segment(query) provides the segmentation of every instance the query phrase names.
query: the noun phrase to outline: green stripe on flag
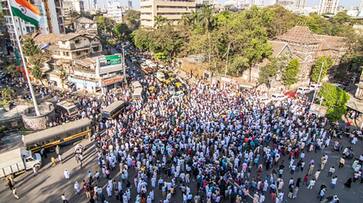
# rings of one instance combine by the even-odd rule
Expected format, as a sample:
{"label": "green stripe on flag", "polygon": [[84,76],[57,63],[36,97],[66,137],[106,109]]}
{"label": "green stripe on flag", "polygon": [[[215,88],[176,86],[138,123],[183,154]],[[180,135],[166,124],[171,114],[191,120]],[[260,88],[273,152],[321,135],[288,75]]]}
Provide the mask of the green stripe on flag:
{"label": "green stripe on flag", "polygon": [[11,7],[12,9],[13,15],[16,16],[20,17],[22,19],[27,22],[28,22],[33,25],[37,27],[38,27],[39,23],[38,20],[32,18],[28,16],[23,14],[22,11],[17,8],[13,7]]}

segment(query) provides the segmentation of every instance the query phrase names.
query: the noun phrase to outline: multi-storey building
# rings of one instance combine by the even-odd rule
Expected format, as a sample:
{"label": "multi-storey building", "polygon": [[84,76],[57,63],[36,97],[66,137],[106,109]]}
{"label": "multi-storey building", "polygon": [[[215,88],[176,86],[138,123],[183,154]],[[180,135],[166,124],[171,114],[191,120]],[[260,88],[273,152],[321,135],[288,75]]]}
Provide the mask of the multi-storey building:
{"label": "multi-storey building", "polygon": [[14,17],[15,21],[15,29],[12,22],[11,15],[9,9],[8,1],[6,0],[1,0],[2,13],[3,13],[5,20],[5,24],[7,32],[8,32],[11,43],[14,46],[16,46],[15,30],[16,28],[19,35],[23,35],[34,31],[35,29],[36,28],[32,25],[24,21],[17,17]]}
{"label": "multi-storey building", "polygon": [[306,0],[295,0],[295,7],[298,9],[304,9],[306,5]]}
{"label": "multi-storey building", "polygon": [[[33,0],[30,2],[38,7],[41,13],[41,17],[39,25],[39,29],[41,33],[54,33],[58,34],[64,32],[63,17],[62,0]],[[14,21],[15,27],[14,28],[10,13],[8,4],[7,0],[1,0],[1,4],[3,12],[5,19],[5,24],[7,28],[12,46],[17,48],[15,34],[15,29],[17,29],[19,36],[25,35],[33,32],[37,29],[34,26],[28,23],[17,17],[14,17],[15,23]]]}
{"label": "multi-storey building", "polygon": [[81,13],[85,11],[84,2],[83,0],[64,0],[63,5],[64,15],[67,16],[71,14],[73,12]]}
{"label": "multi-storey building", "polygon": [[163,17],[172,22],[175,23],[181,19],[183,15],[188,14],[195,10],[196,6],[195,0],[140,0],[140,7],[141,17],[140,15],[141,22],[141,26],[146,27],[153,27],[155,24],[155,17],[159,16]]}
{"label": "multi-storey building", "polygon": [[[40,1],[43,3],[46,17],[47,19],[48,32],[50,33],[54,33],[58,34],[63,33],[65,32],[64,23],[64,21],[63,0],[34,0],[36,1]],[[40,4],[42,3],[37,3]]]}
{"label": "multi-storey building", "polygon": [[76,32],[78,33],[58,34],[51,33],[49,34],[37,34],[34,38],[35,42],[40,45],[44,47],[45,46],[50,53],[53,60],[56,65],[64,65],[65,67],[73,61],[73,60],[87,57],[91,55],[96,55],[102,52],[102,46],[100,40],[92,33],[90,34],[86,32]]}
{"label": "multi-storey building", "polygon": [[121,2],[113,2],[109,4],[106,10],[106,12],[105,16],[114,20],[119,23],[123,21],[123,15],[124,11],[128,9],[127,7],[123,7],[120,3]]}
{"label": "multi-storey building", "polygon": [[339,0],[320,0],[319,8],[318,13],[319,14],[336,14],[338,12]]}
{"label": "multi-storey building", "polygon": [[94,21],[88,18],[84,17],[80,17],[75,20],[74,19],[73,25],[74,31],[77,32],[82,31],[86,31],[90,33],[97,33],[97,23]]}
{"label": "multi-storey building", "polygon": [[84,89],[91,92],[99,92],[97,91],[105,92],[115,87],[119,87],[124,78],[123,77],[123,72],[122,57],[119,53],[115,55],[104,55],[74,60],[73,67],[68,77],[68,81],[74,85],[78,89]]}
{"label": "multi-storey building", "polygon": [[276,3],[277,4],[278,4],[285,7],[291,7],[295,5],[297,0],[277,0]]}
{"label": "multi-storey building", "polygon": [[199,5],[213,5],[215,0],[196,0],[196,4]]}

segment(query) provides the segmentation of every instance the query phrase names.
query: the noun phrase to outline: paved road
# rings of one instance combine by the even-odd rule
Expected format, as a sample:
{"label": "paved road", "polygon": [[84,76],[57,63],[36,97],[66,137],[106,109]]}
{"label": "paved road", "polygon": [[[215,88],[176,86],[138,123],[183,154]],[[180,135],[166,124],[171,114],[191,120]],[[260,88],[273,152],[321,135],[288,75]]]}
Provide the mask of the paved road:
{"label": "paved road", "polygon": [[[17,191],[22,199],[15,201],[9,189],[5,185],[5,181],[0,187],[0,193],[1,197],[0,202],[22,202],[42,203],[46,202],[48,203],[61,202],[60,196],[64,192],[71,202],[88,202],[84,193],[78,195],[74,193],[73,185],[76,180],[80,182],[85,178],[88,170],[96,171],[97,166],[93,144],[86,140],[82,140],[82,145],[86,146],[84,167],[80,169],[75,161],[73,157],[73,150],[72,146],[66,147],[69,149],[61,149],[65,162],[54,167],[50,167],[49,162],[49,157],[44,161],[49,163],[42,167],[38,174],[34,176],[31,171],[19,176],[15,179]],[[284,177],[285,183],[285,202],[294,202],[299,203],[314,202],[318,202],[317,195],[318,190],[321,184],[330,185],[330,178],[327,177],[327,169],[332,165],[337,166],[339,155],[327,148],[326,152],[329,156],[329,160],[325,170],[321,174],[319,179],[313,190],[308,190],[303,186],[300,190],[297,199],[291,200],[287,198],[287,184],[291,175],[286,171]],[[353,183],[351,189],[344,188],[343,184],[352,172],[350,165],[352,161],[347,161],[346,166],[342,169],[337,169],[338,181],[338,186],[334,189],[328,189],[328,195],[338,194],[343,203],[363,202],[363,184]],[[316,153],[312,152],[306,154],[306,160],[314,159],[319,160],[322,152]],[[363,153],[362,141],[353,147],[356,153]],[[63,174],[64,169],[71,170],[71,176],[70,180],[65,180]],[[172,202],[181,202],[181,193],[177,192]],[[155,191],[156,203],[163,197],[158,189]],[[294,177],[295,181],[297,177],[303,177],[307,171],[294,173]],[[118,168],[110,174],[115,178],[118,178]],[[103,178],[98,185],[103,186],[107,183]],[[136,192],[132,190],[132,202],[134,202]],[[113,198],[108,198],[109,202],[120,202]],[[133,177],[134,172],[131,168],[129,177]],[[266,203],[271,203],[269,196],[267,197]],[[192,189],[195,193],[195,184],[193,184]],[[227,199],[223,202],[229,202]]]}

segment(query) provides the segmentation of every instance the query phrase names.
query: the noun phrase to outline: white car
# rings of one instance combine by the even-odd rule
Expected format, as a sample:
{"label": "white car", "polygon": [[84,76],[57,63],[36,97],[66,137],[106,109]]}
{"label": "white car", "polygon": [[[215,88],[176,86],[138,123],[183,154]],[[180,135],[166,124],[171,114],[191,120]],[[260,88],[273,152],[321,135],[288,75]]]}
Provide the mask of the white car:
{"label": "white car", "polygon": [[271,101],[268,97],[269,96],[264,95],[262,96],[261,96],[257,98],[259,102],[267,104],[268,103]]}
{"label": "white car", "polygon": [[333,85],[344,90],[344,89],[348,88],[346,86],[338,83],[334,83],[331,85]]}
{"label": "white car", "polygon": [[309,87],[312,91],[317,90],[319,90],[321,88],[321,84],[310,84]]}
{"label": "white car", "polygon": [[286,97],[288,96],[286,96],[282,94],[278,93],[276,94],[272,94],[271,96],[271,100],[274,101],[282,101],[288,98]]}
{"label": "white car", "polygon": [[311,92],[313,90],[311,88],[307,87],[299,87],[296,92],[296,93],[301,94],[306,94]]}
{"label": "white car", "polygon": [[163,72],[159,71],[156,73],[156,78],[161,81],[165,79],[165,74]]}

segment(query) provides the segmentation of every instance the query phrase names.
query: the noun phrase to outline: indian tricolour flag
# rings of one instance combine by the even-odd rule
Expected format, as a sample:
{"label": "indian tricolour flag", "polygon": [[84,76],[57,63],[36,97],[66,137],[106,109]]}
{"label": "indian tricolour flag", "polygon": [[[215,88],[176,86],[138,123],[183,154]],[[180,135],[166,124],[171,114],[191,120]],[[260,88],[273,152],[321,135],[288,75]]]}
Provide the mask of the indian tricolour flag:
{"label": "indian tricolour flag", "polygon": [[38,8],[37,7],[26,0],[9,0],[10,2],[11,7],[13,15],[16,16],[17,16],[25,21],[30,23],[37,27],[38,27],[40,18],[40,12]]}

